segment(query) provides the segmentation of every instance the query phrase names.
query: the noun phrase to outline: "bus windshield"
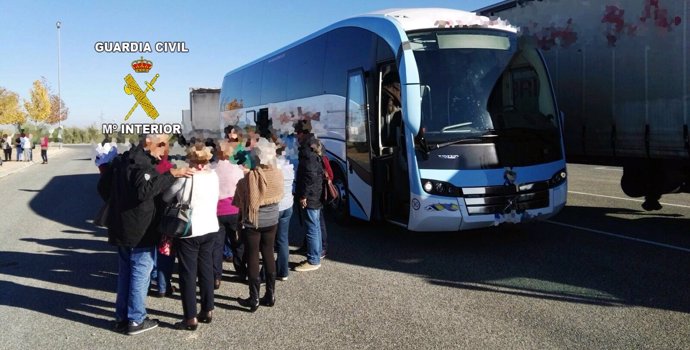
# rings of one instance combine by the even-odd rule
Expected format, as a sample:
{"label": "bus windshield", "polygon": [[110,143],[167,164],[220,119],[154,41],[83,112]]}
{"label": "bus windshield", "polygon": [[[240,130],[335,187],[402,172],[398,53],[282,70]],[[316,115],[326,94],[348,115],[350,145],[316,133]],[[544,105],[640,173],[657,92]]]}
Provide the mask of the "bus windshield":
{"label": "bus windshield", "polygon": [[426,140],[431,143],[447,142],[466,138],[480,140],[482,135],[499,135],[504,131],[516,130],[542,132],[554,135],[558,133],[558,120],[546,70],[536,50],[522,47],[514,33],[483,29],[442,29],[430,31],[408,33],[419,71],[422,88],[422,125]]}

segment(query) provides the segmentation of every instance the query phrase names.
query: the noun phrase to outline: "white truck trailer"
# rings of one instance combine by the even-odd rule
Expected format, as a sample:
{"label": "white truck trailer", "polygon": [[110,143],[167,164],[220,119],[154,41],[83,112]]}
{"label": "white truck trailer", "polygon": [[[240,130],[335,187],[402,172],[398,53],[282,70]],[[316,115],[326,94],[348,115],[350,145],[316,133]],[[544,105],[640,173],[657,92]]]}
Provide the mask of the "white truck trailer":
{"label": "white truck trailer", "polygon": [[214,88],[192,88],[190,91],[190,107],[188,119],[186,121],[185,111],[183,111],[183,125],[191,124],[191,129],[189,134],[186,129],[184,135],[187,139],[194,137],[198,139],[202,139],[211,138],[216,139],[222,136],[222,129],[220,113],[220,104],[219,100],[220,94],[220,89]]}
{"label": "white truck trailer", "polygon": [[519,27],[524,39],[536,41],[543,53],[551,73],[560,107],[564,113],[564,141],[568,160],[623,166],[624,170],[621,186],[625,193],[634,197],[646,196],[647,200],[643,206],[646,210],[659,209],[658,198],[665,193],[688,191],[690,186],[690,146],[688,126],[688,42],[689,0],[612,0],[602,1],[580,0],[506,0],[476,11],[484,15],[500,17]]}

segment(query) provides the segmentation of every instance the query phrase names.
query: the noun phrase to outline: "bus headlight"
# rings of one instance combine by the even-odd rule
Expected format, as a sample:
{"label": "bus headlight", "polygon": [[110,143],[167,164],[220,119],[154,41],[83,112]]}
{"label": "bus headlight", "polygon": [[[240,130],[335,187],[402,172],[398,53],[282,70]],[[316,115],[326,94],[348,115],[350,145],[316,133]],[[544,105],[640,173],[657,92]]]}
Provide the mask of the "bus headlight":
{"label": "bus headlight", "polygon": [[561,169],[553,175],[549,181],[549,186],[551,187],[555,187],[561,184],[566,181],[567,177],[567,174],[566,169]]}
{"label": "bus headlight", "polygon": [[461,188],[459,188],[447,182],[432,180],[422,179],[422,186],[425,192],[436,195],[451,197],[457,197],[462,196],[462,192]]}

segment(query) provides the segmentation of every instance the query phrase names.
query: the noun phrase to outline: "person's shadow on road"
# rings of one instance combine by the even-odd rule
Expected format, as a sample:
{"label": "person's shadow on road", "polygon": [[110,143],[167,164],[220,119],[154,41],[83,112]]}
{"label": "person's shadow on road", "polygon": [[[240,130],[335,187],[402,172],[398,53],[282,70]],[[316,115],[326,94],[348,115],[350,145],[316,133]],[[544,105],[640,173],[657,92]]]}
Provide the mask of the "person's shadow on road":
{"label": "person's shadow on road", "polygon": [[80,230],[80,233],[90,233],[100,236],[105,236],[105,230],[92,224],[93,219],[103,203],[96,191],[97,184],[100,174],[82,174],[55,176],[41,190],[25,189],[19,189],[19,191],[37,192],[29,203],[29,208],[45,219]]}
{"label": "person's shadow on road", "polygon": [[114,313],[108,310],[114,310],[114,303],[108,302],[82,295],[24,285],[9,281],[0,281],[0,305],[6,306],[38,312],[99,328],[109,328],[112,322],[105,318],[90,316],[90,314],[105,316],[110,316]]}

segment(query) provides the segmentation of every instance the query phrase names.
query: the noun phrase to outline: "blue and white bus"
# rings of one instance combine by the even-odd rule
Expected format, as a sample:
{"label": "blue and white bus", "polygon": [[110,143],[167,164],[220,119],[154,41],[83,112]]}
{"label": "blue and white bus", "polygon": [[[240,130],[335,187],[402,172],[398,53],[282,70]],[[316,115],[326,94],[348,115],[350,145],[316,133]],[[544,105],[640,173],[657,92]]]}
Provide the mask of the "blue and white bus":
{"label": "blue and white bus", "polygon": [[503,21],[457,10],[443,9],[398,9],[377,12],[344,20],[226,74],[221,89],[221,125],[253,125],[260,131],[288,135],[293,133],[296,120],[309,120],[313,131],[325,145],[342,197],[334,207],[341,214],[365,220],[385,220],[413,231],[454,231],[550,218],[566,204],[567,182],[561,127],[562,121],[544,60],[535,46],[519,37],[516,28]]}

